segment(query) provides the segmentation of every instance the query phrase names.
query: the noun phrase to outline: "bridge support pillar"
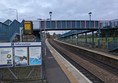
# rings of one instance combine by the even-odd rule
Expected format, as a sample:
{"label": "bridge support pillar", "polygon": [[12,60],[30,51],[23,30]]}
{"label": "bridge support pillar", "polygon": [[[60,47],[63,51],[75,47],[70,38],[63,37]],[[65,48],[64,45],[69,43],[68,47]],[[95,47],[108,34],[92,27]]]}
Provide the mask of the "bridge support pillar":
{"label": "bridge support pillar", "polygon": [[66,41],[68,44],[68,41],[69,37],[68,36]]}
{"label": "bridge support pillar", "polygon": [[80,42],[81,40],[81,44],[83,47],[83,32],[81,35]]}
{"label": "bridge support pillar", "polygon": [[94,49],[94,31],[92,31],[92,46]]}
{"label": "bridge support pillar", "polygon": [[67,42],[67,37],[65,37],[65,42]]}
{"label": "bridge support pillar", "polygon": [[98,29],[98,48],[100,48],[100,29]]}
{"label": "bridge support pillar", "polygon": [[72,41],[73,43],[71,44],[75,44],[74,41],[74,35],[71,37],[73,38]]}
{"label": "bridge support pillar", "polygon": [[69,43],[71,43],[71,36],[69,36]]}
{"label": "bridge support pillar", "polygon": [[108,48],[108,32],[109,31],[105,30],[105,40],[107,48]]}
{"label": "bridge support pillar", "polygon": [[86,47],[88,45],[87,34],[86,32],[85,34],[85,39]]}
{"label": "bridge support pillar", "polygon": [[71,45],[73,41],[72,35],[71,38]]}
{"label": "bridge support pillar", "polygon": [[76,34],[77,39],[76,44],[77,46],[78,44],[78,34]]}

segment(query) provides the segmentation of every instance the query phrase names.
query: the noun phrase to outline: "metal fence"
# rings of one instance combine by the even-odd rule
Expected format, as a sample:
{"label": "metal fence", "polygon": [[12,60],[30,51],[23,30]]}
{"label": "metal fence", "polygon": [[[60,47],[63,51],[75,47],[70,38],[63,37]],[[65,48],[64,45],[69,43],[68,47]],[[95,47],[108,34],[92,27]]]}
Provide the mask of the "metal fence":
{"label": "metal fence", "polygon": [[109,51],[113,51],[118,49],[118,39],[114,40],[113,41],[108,43],[108,49]]}

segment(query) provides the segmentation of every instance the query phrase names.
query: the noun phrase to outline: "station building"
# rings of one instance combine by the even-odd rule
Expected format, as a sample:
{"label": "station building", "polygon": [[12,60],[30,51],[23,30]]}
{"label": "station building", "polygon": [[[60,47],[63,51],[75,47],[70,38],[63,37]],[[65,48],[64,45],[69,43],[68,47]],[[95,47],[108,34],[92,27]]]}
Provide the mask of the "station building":
{"label": "station building", "polygon": [[12,41],[15,36],[20,33],[19,30],[20,27],[22,27],[22,23],[21,23],[16,20],[12,21],[8,19],[7,21],[6,19],[6,21],[2,23],[1,21],[0,24],[0,42],[8,42]]}

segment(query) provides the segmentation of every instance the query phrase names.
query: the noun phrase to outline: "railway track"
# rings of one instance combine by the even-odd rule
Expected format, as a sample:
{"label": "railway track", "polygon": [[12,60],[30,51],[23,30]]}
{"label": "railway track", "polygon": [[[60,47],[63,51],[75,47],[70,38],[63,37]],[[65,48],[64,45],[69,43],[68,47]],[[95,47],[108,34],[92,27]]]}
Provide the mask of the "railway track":
{"label": "railway track", "polygon": [[79,53],[79,51],[72,48],[68,48],[62,44],[60,43],[54,42],[56,41],[49,40],[49,43],[60,53],[62,53],[60,54],[64,56],[63,57],[67,59],[72,64],[87,77],[94,83],[117,83],[118,81],[118,72],[117,68],[114,68],[108,65],[104,64],[104,63],[99,61],[87,56],[84,54]]}

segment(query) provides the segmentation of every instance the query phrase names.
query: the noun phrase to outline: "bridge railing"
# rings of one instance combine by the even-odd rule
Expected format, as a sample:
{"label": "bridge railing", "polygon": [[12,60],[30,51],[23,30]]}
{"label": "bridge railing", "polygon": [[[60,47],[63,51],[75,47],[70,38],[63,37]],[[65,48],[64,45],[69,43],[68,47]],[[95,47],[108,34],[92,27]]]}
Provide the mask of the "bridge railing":
{"label": "bridge railing", "polygon": [[99,29],[100,27],[100,21],[93,20],[89,21],[91,20],[52,20],[48,21],[40,21],[40,27],[43,31],[43,29],[50,30],[77,30],[75,29],[84,30],[95,29]]}

